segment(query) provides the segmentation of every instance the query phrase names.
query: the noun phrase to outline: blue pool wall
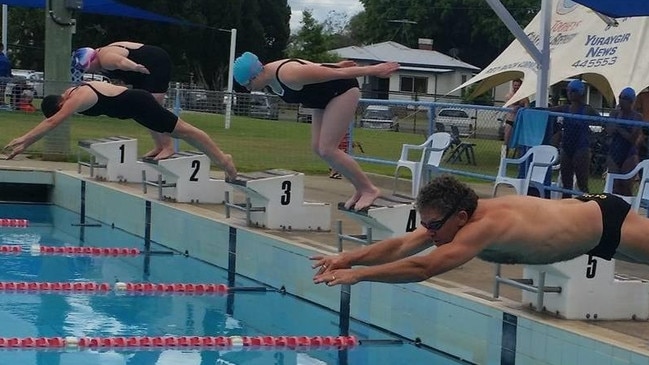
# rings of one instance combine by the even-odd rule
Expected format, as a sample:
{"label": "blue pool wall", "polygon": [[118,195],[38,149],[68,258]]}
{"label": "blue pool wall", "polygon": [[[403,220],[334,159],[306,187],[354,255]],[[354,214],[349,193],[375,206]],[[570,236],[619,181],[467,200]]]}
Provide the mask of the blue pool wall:
{"label": "blue pool wall", "polygon": [[[428,283],[399,285],[389,285],[377,283],[361,283],[352,287],[351,315],[355,319],[376,325],[410,339],[420,338],[425,345],[442,349],[451,355],[478,364],[522,364],[619,365],[626,364],[649,365],[649,352],[633,351],[622,342],[612,341],[602,336],[588,336],[580,333],[579,326],[567,326],[571,321],[544,319],[519,309]],[[307,258],[315,253],[313,249],[255,230],[239,227],[232,230],[227,221],[205,216],[190,215],[178,209],[174,205],[151,200],[151,239],[181,252],[188,250],[192,256],[225,268],[228,262],[228,251],[232,240],[236,240],[236,265],[237,273],[277,288],[285,287],[288,292],[334,310],[339,308],[340,288],[312,284],[313,271]],[[130,194],[103,184],[83,179],[76,174],[57,171],[52,173],[54,186],[52,203],[78,213],[81,205],[81,184],[85,181],[86,204],[85,213],[89,217],[144,238],[146,202],[141,196]],[[272,326],[271,320],[260,311],[254,318],[241,318],[268,327]],[[287,319],[318,321],[318,317],[307,319],[287,310]]]}

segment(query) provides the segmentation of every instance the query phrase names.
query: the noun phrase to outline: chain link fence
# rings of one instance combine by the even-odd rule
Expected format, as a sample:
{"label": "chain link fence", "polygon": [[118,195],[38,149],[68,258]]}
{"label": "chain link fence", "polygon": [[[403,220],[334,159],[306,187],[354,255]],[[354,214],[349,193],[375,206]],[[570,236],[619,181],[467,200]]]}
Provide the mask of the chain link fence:
{"label": "chain link fence", "polygon": [[[404,144],[421,144],[432,133],[439,131],[449,132],[454,140],[440,163],[443,171],[487,181],[493,180],[498,170],[505,131],[504,117],[511,110],[507,108],[440,102],[422,102],[407,100],[362,99],[354,118],[350,123],[349,139],[351,148],[347,151],[358,160],[366,171],[392,175]],[[295,104],[287,104],[276,96],[259,92],[251,93],[232,93],[194,88],[172,87],[167,94],[165,105],[191,123],[200,118],[219,123],[223,121],[228,102],[232,102],[232,125],[252,120],[275,123],[264,141],[245,135],[237,136],[237,144],[250,147],[240,152],[244,158],[246,153],[269,155],[266,163],[248,168],[290,168],[296,160],[319,163],[324,174],[328,168],[310,149],[307,124],[311,122],[310,111]],[[605,126],[616,125],[622,128],[646,131],[644,122],[619,121],[604,117],[591,117],[558,113],[548,113],[548,132],[544,142],[560,148],[566,154],[578,147],[584,155],[573,163],[582,181],[574,187],[594,191],[602,191],[604,177],[610,165],[609,156],[612,144],[615,151],[619,142]],[[299,145],[299,153],[294,152],[288,156],[274,151],[289,150],[286,140],[279,138],[292,123],[299,123],[305,126],[305,135],[289,144]],[[5,107],[12,110],[25,89],[18,93],[21,87],[40,89],[38,85],[24,85],[21,80],[6,80]],[[62,147],[70,144],[70,131],[63,131],[46,143]],[[647,158],[646,137],[645,133],[638,133],[637,141],[633,145],[638,150],[640,159]],[[62,90],[69,85],[54,85],[45,80],[45,91],[60,86]],[[522,152],[511,148],[508,157],[518,156]],[[556,183],[560,170],[556,169],[552,178]],[[567,124],[572,132],[562,134]],[[40,98],[43,94],[35,92],[33,96]],[[33,105],[38,108],[38,100],[34,98]],[[53,149],[69,151],[66,147]],[[73,157],[74,153],[68,152],[68,158]],[[410,156],[415,161],[420,156]],[[272,133],[278,133],[274,140]]]}

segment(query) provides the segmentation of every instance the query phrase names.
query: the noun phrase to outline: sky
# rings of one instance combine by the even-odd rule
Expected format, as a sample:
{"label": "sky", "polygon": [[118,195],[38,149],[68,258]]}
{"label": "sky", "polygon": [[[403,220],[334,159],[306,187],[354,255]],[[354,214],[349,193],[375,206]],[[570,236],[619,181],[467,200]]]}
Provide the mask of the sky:
{"label": "sky", "polygon": [[291,31],[293,32],[299,29],[302,16],[302,11],[308,9],[311,11],[315,19],[320,22],[326,19],[329,12],[334,10],[341,13],[345,13],[350,18],[354,15],[363,10],[362,4],[356,0],[288,0],[288,3],[292,11],[290,25]]}

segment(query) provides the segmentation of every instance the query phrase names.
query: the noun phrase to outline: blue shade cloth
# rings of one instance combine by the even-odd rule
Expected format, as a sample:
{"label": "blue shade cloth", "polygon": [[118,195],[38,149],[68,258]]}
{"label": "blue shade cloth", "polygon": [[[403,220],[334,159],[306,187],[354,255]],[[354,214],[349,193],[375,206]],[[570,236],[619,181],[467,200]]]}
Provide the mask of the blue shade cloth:
{"label": "blue shade cloth", "polygon": [[526,146],[531,147],[543,144],[548,125],[549,112],[546,110],[524,108],[518,111],[511,138],[510,137],[508,148],[515,148],[519,146]]}
{"label": "blue shade cloth", "polygon": [[[113,0],[84,0],[83,5],[82,12],[106,15],[127,17],[162,22],[189,25],[192,23],[183,20],[170,17],[123,4]],[[9,6],[38,8],[44,8],[47,2],[43,0],[2,0],[1,3]]]}
{"label": "blue shade cloth", "polygon": [[617,18],[628,17],[645,16],[649,16],[649,1],[645,0],[571,0],[582,5],[590,8],[600,13],[610,17]]}

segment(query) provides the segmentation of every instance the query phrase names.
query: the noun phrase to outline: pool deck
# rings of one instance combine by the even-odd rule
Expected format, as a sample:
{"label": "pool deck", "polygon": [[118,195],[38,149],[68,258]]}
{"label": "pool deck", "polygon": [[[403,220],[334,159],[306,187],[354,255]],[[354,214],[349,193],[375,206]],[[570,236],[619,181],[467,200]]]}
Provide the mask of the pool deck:
{"label": "pool deck", "polygon": [[[280,231],[255,228],[268,234],[274,235],[312,247],[321,251],[335,253],[338,243],[334,221],[342,220],[345,234],[361,234],[361,226],[351,219],[347,215],[335,208],[339,202],[344,202],[353,192],[351,184],[344,179],[334,180],[324,176],[305,176],[305,199],[308,201],[332,203],[332,231],[326,232],[296,231]],[[515,305],[521,300],[521,290],[502,285],[501,296],[507,299],[502,305],[517,309],[559,325],[563,323],[575,331],[585,331],[645,352],[649,350],[649,321],[569,321],[555,318],[551,315],[538,313]],[[491,298],[494,282],[494,266],[478,259],[474,259],[460,267],[428,281],[434,284],[484,299]],[[26,159],[19,156],[15,161],[0,160],[0,168],[58,170],[77,174],[77,165],[73,163],[46,162]],[[192,204],[170,203],[175,206],[192,212],[218,219],[225,220],[225,206],[221,204]],[[649,280],[649,267],[617,261],[616,272]],[[144,195],[140,184],[103,183],[130,193],[155,199],[155,191]],[[393,181],[391,177],[371,175],[371,180],[387,194],[391,192]],[[508,277],[522,277],[522,265],[504,265],[502,275]],[[479,196],[486,198],[490,196],[492,184],[473,184]],[[229,223],[245,227],[245,218],[243,212],[233,211]],[[408,191],[410,186],[409,182],[404,182],[398,186],[400,191]],[[360,245],[356,243],[346,242],[344,246],[346,251]],[[212,176],[218,178],[224,177],[219,171],[212,171]],[[88,173],[85,169],[80,176],[88,177]]]}

